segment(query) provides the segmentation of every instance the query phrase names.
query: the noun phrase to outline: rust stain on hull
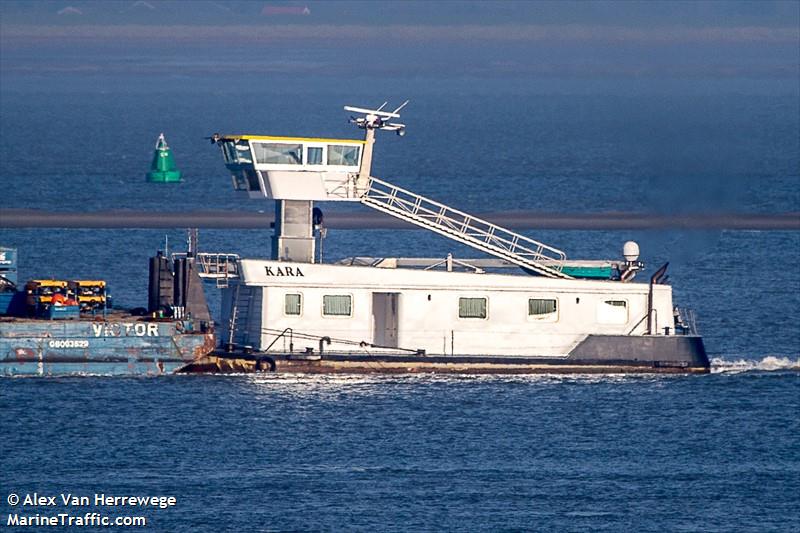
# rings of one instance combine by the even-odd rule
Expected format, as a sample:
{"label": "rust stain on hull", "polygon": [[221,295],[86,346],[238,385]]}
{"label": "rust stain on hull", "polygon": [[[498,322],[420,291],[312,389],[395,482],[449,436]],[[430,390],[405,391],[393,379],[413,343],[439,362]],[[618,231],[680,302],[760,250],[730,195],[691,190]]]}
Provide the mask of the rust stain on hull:
{"label": "rust stain on hull", "polygon": [[192,354],[196,360],[203,357],[210,353],[214,350],[216,343],[216,336],[212,333],[206,333],[203,340],[202,344],[198,345],[193,348]]}
{"label": "rust stain on hull", "polygon": [[536,374],[609,374],[632,373],[685,374],[702,374],[710,372],[708,368],[697,368],[663,367],[627,365],[549,364],[452,363],[432,362],[373,362],[317,360],[292,360],[278,359],[274,361],[274,370],[264,364],[258,365],[256,360],[222,357],[210,355],[198,359],[178,370],[181,373],[273,373],[338,374],[372,374],[377,373],[394,374],[441,373],[464,374],[501,374],[513,375]]}

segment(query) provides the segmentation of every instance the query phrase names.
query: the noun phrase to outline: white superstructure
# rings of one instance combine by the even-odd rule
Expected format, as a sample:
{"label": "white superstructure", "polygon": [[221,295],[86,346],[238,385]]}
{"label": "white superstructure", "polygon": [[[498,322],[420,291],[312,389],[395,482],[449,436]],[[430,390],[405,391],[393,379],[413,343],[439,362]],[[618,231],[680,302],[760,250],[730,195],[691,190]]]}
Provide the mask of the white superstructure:
{"label": "white superstructure", "polygon": [[[330,353],[338,356],[412,354],[416,356],[562,359],[589,361],[646,360],[656,366],[671,359],[670,348],[655,347],[652,354],[622,353],[646,350],[659,338],[675,336],[677,330],[688,331],[673,307],[671,286],[664,284],[666,264],[646,283],[629,283],[641,267],[636,243],[626,243],[620,261],[568,262],[563,251],[370,176],[375,131],[380,129],[404,133],[405,125],[395,122],[400,111],[383,112],[383,106],[375,110],[345,107],[364,116],[350,120],[365,131],[365,140],[351,140],[245,135],[214,135],[211,140],[220,145],[235,188],[253,197],[276,200],[276,220],[271,259],[232,259],[230,267],[217,265],[210,274],[223,289],[222,344],[228,348],[291,357],[295,354],[317,357]],[[400,258],[356,258],[336,264],[316,263],[316,238],[320,224],[313,201],[355,201],[490,254],[494,259],[476,260],[474,265],[446,257],[437,271],[435,261]],[[703,365],[702,341],[698,340],[701,354],[680,354],[681,364]],[[487,267],[515,267],[517,274],[498,273]]]}
{"label": "white superstructure", "polygon": [[[647,331],[649,288],[647,284],[604,281],[550,279],[536,276],[318,264],[304,264],[259,260],[241,260],[239,283],[225,290],[222,315],[229,319],[222,327],[229,328],[234,307],[237,313],[232,337],[228,328],[222,332],[222,338],[258,350],[288,351],[291,340],[294,351],[317,350],[322,336],[331,338],[323,349],[342,352],[423,351],[429,355],[452,355],[565,356],[589,334],[610,335],[644,335]],[[668,285],[653,285],[651,329],[673,327],[672,290]]]}

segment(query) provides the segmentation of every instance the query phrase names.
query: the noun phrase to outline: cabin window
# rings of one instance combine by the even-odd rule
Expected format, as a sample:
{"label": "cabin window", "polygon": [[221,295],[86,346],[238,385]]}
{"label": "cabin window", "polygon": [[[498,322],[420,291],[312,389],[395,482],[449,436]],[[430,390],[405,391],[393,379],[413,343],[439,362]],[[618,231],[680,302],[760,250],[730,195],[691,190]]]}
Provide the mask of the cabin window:
{"label": "cabin window", "polygon": [[268,143],[253,143],[256,159],[259,164],[274,164],[287,165],[302,164],[302,144]]}
{"label": "cabin window", "polygon": [[226,163],[235,164],[237,160],[236,150],[232,141],[226,141],[221,145],[224,158]]}
{"label": "cabin window", "polygon": [[239,163],[252,163],[252,157],[248,141],[238,141],[235,146],[236,154],[236,161]]}
{"label": "cabin window", "polygon": [[301,294],[285,294],[285,305],[284,309],[285,315],[298,316],[301,314],[302,303],[302,298]]}
{"label": "cabin window", "polygon": [[459,298],[459,318],[468,318],[487,319],[487,298]]}
{"label": "cabin window", "polygon": [[323,147],[307,147],[307,155],[306,164],[311,165],[323,165]]}
{"label": "cabin window", "polygon": [[352,316],[352,297],[349,295],[323,295],[323,316]]}
{"label": "cabin window", "polygon": [[328,145],[327,165],[348,166],[358,166],[359,160],[360,146],[348,145]]}
{"label": "cabin window", "polygon": [[557,317],[557,299],[543,299],[533,298],[528,300],[528,316],[533,319],[542,320],[553,319]]}
{"label": "cabin window", "polygon": [[601,324],[624,324],[628,322],[628,316],[627,301],[623,300],[605,300],[598,303],[597,308],[597,321]]}

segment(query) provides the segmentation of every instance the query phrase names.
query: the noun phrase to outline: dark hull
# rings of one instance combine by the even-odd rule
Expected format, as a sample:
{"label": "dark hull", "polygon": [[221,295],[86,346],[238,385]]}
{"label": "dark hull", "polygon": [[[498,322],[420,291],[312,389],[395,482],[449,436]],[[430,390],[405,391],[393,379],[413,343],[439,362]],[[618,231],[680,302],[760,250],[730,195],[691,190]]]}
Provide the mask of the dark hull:
{"label": "dark hull", "polygon": [[426,373],[493,374],[592,373],[597,374],[628,373],[707,373],[710,367],[701,336],[610,336],[590,335],[580,343],[565,357],[530,357],[483,355],[411,355],[407,353],[383,353],[379,355],[366,355],[362,353],[327,352],[311,354],[225,352],[219,350],[184,367],[178,372],[199,373],[277,372],[322,374],[345,373]]}

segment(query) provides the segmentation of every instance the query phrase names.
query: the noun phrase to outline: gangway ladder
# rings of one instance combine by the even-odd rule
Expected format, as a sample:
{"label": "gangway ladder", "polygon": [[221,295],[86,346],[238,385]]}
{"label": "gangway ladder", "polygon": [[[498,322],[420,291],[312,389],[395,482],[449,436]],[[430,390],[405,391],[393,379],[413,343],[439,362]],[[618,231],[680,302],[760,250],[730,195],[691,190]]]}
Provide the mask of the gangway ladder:
{"label": "gangway ladder", "polygon": [[562,271],[567,255],[562,251],[481,219],[370,176],[367,192],[360,198],[363,204],[407,222],[411,223],[510,262],[541,275],[552,278],[573,279]]}
{"label": "gangway ladder", "polygon": [[238,303],[241,284],[237,284],[236,287],[231,304],[232,306],[228,327],[228,341],[227,346],[230,350],[234,345],[235,335],[237,323],[238,307]]}
{"label": "gangway ladder", "polygon": [[247,345],[250,341],[250,329],[249,322],[251,318],[251,313],[258,310],[252,310],[254,300],[253,295],[253,288],[245,285],[240,282],[236,284],[234,292],[229,324],[228,344]]}
{"label": "gangway ladder", "polygon": [[552,278],[573,279],[563,272],[566,254],[559,250],[481,219],[434,201],[371,176],[372,154],[376,130],[392,131],[402,136],[406,128],[405,124],[393,121],[400,118],[399,112],[407,105],[407,101],[393,111],[385,111],[386,102],[376,109],[348,106],[343,109],[361,116],[352,116],[350,122],[365,131],[364,147],[357,182],[364,192],[360,198],[361,203],[405,221],[439,234],[510,262],[535,273]]}

